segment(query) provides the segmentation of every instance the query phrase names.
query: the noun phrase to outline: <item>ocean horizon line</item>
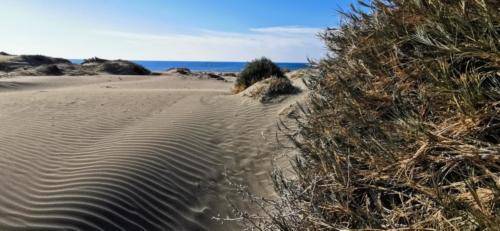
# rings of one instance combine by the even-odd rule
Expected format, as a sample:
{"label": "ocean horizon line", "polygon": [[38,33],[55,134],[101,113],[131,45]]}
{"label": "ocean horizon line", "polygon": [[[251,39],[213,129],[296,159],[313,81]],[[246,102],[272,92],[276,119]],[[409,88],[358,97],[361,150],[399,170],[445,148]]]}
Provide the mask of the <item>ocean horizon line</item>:
{"label": "ocean horizon line", "polygon": [[[174,68],[187,68],[192,71],[199,72],[207,71],[205,72],[238,72],[242,71],[248,62],[226,61],[165,61],[143,60],[129,60],[132,62],[139,64],[152,71],[157,71],[155,72],[164,71]],[[276,63],[280,68],[291,70],[291,71],[308,67],[310,63],[290,62],[278,62]],[[85,59],[68,59],[72,62],[76,64],[81,64]]]}
{"label": "ocean horizon line", "polygon": [[[197,60],[192,61],[190,60],[161,60],[133,59],[127,59],[120,58],[116,59],[106,59],[109,60],[125,60],[135,62],[137,61],[142,62],[185,62],[214,63],[248,63],[252,61],[253,60],[245,61],[219,61],[207,60],[209,61]],[[309,64],[309,62],[298,62],[290,61],[274,61],[275,63],[290,64]],[[89,58],[68,58],[68,60],[73,61],[82,61]]]}

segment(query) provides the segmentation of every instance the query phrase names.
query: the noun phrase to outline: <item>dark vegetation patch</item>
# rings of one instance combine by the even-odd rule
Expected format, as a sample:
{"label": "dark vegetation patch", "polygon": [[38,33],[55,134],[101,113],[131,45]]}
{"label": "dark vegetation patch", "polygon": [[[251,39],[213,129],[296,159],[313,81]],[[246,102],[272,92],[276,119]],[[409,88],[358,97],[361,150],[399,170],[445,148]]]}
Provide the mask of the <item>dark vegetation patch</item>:
{"label": "dark vegetation patch", "polygon": [[0,61],[0,71],[11,72],[17,70],[25,70],[35,68],[44,65],[72,64],[69,60],[59,58],[55,58],[39,55],[29,55],[13,56],[9,55],[7,59]]}
{"label": "dark vegetation patch", "polygon": [[235,93],[240,92],[249,87],[255,83],[267,78],[269,78],[273,76],[277,78],[285,78],[283,71],[274,63],[270,59],[263,57],[264,58],[257,59],[247,64],[243,71],[238,75],[235,86]]}
{"label": "dark vegetation patch", "polygon": [[83,60],[82,65],[87,64],[101,64],[107,62],[109,62],[109,60],[104,59],[96,57],[91,57],[93,58],[84,59],[84,62]]}
{"label": "dark vegetation patch", "polygon": [[115,60],[113,61],[109,61],[101,63],[100,63],[94,68],[98,72],[102,72],[114,75],[147,75],[151,74],[151,72],[142,66],[135,63],[129,61],[119,60]]}
{"label": "dark vegetation patch", "polygon": [[82,64],[82,68],[87,71],[98,73],[103,73],[115,75],[150,75],[151,71],[136,63],[124,60],[109,60],[103,59],[96,57],[92,57],[94,58],[85,59]]}
{"label": "dark vegetation patch", "polygon": [[49,65],[42,65],[36,68],[35,67],[35,72],[38,73],[49,76],[55,76],[62,75],[64,74],[62,70],[56,65],[51,64]]}
{"label": "dark vegetation patch", "polygon": [[0,60],[0,71],[5,72],[6,75],[13,76],[21,76],[25,75],[36,76],[59,75],[97,75],[101,74],[122,75],[148,75],[152,73],[142,66],[132,62],[123,60],[108,60],[97,58],[97,57],[84,60],[84,62],[80,65],[72,64],[69,60],[60,58],[55,58],[39,55],[22,55],[20,56],[11,56],[4,60]]}
{"label": "dark vegetation patch", "polygon": [[269,79],[269,85],[266,89],[261,100],[261,102],[268,102],[273,101],[271,100],[277,97],[277,96],[294,94],[298,93],[300,91],[297,87],[293,86],[293,85],[289,79],[285,77],[283,78],[273,77]]}
{"label": "dark vegetation patch", "polygon": [[30,66],[39,66],[43,65],[60,64],[68,64],[72,63],[69,60],[61,58],[54,58],[41,55],[22,55],[12,59],[15,61],[25,63]]}

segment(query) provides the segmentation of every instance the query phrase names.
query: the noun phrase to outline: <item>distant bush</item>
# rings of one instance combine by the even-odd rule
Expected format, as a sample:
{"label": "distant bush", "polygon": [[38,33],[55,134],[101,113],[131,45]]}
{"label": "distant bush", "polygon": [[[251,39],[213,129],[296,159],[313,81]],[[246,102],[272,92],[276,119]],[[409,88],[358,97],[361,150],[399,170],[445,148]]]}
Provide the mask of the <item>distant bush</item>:
{"label": "distant bush", "polygon": [[57,65],[53,65],[42,65],[36,68],[35,69],[35,73],[38,75],[47,75],[54,76],[63,75],[64,73]]}
{"label": "distant bush", "polygon": [[93,63],[95,64],[100,63],[104,63],[110,61],[108,60],[96,57],[91,57],[93,58],[84,59],[82,63],[83,64],[89,64]]}
{"label": "distant bush", "polygon": [[108,61],[101,64],[100,65],[99,69],[104,72],[111,74],[118,75],[150,75],[151,71],[140,65],[133,62],[122,60],[116,60],[114,61]]}
{"label": "distant bush", "polygon": [[303,108],[305,117],[299,123],[299,130],[289,134],[301,153],[294,161],[295,176],[290,179],[277,168],[273,173],[274,184],[282,199],[269,203],[259,201],[266,209],[269,220],[251,219],[251,224],[260,226],[261,230],[333,230],[356,229],[447,230],[497,230],[500,225],[500,15],[498,1],[464,0],[460,1],[428,0],[374,0],[363,9],[345,13],[345,23],[337,30],[329,29],[322,36],[332,55],[320,62],[321,75],[307,83],[314,91],[310,104]]}
{"label": "distant bush", "polygon": [[269,87],[266,94],[267,96],[271,97],[279,95],[283,95],[296,93],[299,90],[294,86],[293,86],[291,82],[288,78],[284,77],[285,78],[272,77],[269,81]]}
{"label": "distant bush", "polygon": [[19,56],[14,58],[13,60],[14,60],[25,63],[32,66],[48,65],[53,64],[72,64],[69,60],[61,58],[54,58],[42,55],[21,55]]}
{"label": "distant bush", "polygon": [[235,91],[239,92],[247,88],[257,82],[270,77],[274,76],[278,78],[283,78],[285,76],[281,69],[274,63],[269,59],[264,57],[259,59],[254,60],[246,65],[245,69],[240,73],[236,81]]}
{"label": "distant bush", "polygon": [[122,60],[109,60],[103,59],[96,57],[86,59],[82,62],[82,66],[88,71],[92,72],[101,73],[99,72],[115,75],[150,75],[152,72],[141,65],[130,61]]}

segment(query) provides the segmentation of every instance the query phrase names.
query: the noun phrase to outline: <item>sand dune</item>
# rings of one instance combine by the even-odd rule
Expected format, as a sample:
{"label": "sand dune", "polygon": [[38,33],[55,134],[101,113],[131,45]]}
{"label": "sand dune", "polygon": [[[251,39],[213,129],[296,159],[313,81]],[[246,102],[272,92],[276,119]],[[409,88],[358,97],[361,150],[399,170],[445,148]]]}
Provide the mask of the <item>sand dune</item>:
{"label": "sand dune", "polygon": [[83,77],[26,77],[0,80],[0,230],[233,230],[238,228],[233,224],[219,224],[212,220],[213,215],[227,216],[231,210],[225,201],[225,197],[235,197],[234,192],[225,184],[224,173],[241,182],[251,182],[254,190],[267,187],[269,156],[262,155],[262,150],[273,148],[274,126],[279,110],[291,102],[265,106],[252,100],[229,94],[231,84],[222,81],[183,79],[171,76],[151,77],[111,76]]}

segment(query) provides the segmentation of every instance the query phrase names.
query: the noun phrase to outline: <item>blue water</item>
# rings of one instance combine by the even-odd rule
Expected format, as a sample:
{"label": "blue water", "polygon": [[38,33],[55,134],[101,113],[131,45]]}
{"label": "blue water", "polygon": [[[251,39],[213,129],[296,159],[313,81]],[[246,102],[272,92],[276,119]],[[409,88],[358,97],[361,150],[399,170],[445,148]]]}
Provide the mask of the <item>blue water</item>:
{"label": "blue water", "polygon": [[[143,66],[148,69],[152,71],[163,71],[167,70],[171,68],[187,68],[193,71],[223,72],[237,72],[242,71],[246,64],[245,62],[205,62],[199,61],[195,62],[191,61],[132,61]],[[295,70],[307,67],[309,65],[305,63],[278,63],[276,64],[282,68],[291,70]],[[80,64],[84,60],[76,59],[72,59],[71,61],[76,64]]]}

